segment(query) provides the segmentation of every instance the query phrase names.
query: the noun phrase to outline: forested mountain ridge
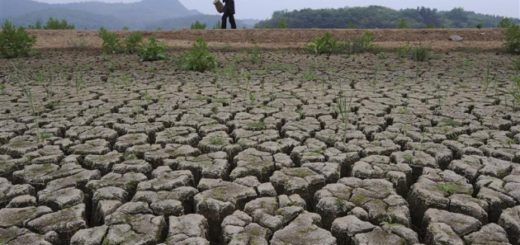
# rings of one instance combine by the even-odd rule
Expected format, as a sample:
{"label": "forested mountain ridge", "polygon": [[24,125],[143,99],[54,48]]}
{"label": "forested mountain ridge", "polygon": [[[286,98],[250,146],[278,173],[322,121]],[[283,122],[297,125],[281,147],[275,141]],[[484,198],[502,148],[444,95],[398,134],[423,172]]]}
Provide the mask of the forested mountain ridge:
{"label": "forested mountain ridge", "polygon": [[[286,21],[289,28],[364,28],[368,29],[377,28],[397,28],[404,18],[407,27],[412,28],[442,27],[451,28],[474,28],[480,24],[484,27],[496,27],[498,23],[503,17],[490,15],[480,14],[459,8],[455,8],[450,11],[439,11],[435,9],[420,7],[416,9],[411,9],[395,10],[390,8],[379,6],[370,6],[366,7],[349,7],[334,9],[306,9],[291,11],[277,11],[273,13],[272,18],[258,23],[255,28],[274,28],[278,26],[280,22]],[[516,18],[515,22],[519,22]]]}

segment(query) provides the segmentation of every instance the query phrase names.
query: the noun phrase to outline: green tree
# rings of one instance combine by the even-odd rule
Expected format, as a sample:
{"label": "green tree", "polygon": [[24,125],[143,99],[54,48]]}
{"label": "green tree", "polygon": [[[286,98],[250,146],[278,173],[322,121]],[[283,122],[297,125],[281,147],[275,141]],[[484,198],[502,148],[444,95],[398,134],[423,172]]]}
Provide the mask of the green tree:
{"label": "green tree", "polygon": [[429,22],[427,26],[427,28],[431,29],[435,28],[435,23],[433,22]]}
{"label": "green tree", "polygon": [[355,29],[355,26],[352,21],[349,21],[347,27],[347,28],[351,29]]}
{"label": "green tree", "polygon": [[399,29],[407,29],[408,27],[408,25],[406,19],[401,19],[401,20],[398,26]]}
{"label": "green tree", "polygon": [[498,25],[499,28],[507,28],[513,24],[514,23],[510,20],[512,19],[506,18],[502,18],[504,19],[501,19]]}
{"label": "green tree", "polygon": [[58,19],[54,19],[51,17],[43,27],[43,29],[48,30],[71,30],[75,29],[75,25],[74,24],[70,24],[65,20],[59,21]]}
{"label": "green tree", "polygon": [[288,26],[288,21],[283,17],[282,17],[279,22],[277,26],[278,29],[286,29],[290,26]]}

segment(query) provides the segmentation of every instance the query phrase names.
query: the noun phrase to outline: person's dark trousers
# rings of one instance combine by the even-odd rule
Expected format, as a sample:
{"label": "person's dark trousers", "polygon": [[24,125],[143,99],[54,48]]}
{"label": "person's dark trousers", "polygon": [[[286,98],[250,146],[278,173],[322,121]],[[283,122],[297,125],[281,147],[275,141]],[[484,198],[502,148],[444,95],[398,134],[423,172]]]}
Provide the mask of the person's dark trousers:
{"label": "person's dark trousers", "polygon": [[233,14],[224,13],[224,15],[222,17],[222,24],[221,28],[223,29],[227,29],[227,20],[229,17],[229,21],[231,25],[232,30],[233,29],[237,29],[237,28],[234,16]]}

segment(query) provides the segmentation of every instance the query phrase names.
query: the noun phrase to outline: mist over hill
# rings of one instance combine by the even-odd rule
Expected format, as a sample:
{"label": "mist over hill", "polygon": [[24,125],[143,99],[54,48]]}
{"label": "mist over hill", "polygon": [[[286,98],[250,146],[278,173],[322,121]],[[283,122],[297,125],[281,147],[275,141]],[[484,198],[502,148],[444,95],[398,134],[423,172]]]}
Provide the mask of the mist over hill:
{"label": "mist over hill", "polygon": [[[17,25],[22,25],[26,26],[34,23],[38,21],[44,22],[51,17],[57,19],[65,19],[70,23],[75,24],[76,29],[98,29],[102,27],[109,29],[120,29],[124,27],[128,27],[132,30],[161,28],[176,29],[188,28],[196,20],[208,22],[208,26],[213,26],[218,20],[217,15],[205,15],[195,10],[189,10],[177,0],[143,0],[139,2],[131,3],[114,3],[92,2],[84,2],[64,4],[50,4],[38,2],[30,0],[0,0],[0,20],[8,19]],[[242,22],[238,20],[238,26],[252,28],[257,21],[249,22]],[[160,22],[160,26],[154,24]]]}

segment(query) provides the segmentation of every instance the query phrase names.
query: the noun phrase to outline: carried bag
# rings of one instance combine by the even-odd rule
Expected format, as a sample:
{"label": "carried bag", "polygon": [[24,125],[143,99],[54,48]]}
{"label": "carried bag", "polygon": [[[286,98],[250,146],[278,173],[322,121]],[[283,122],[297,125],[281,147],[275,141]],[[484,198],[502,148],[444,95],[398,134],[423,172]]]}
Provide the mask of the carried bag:
{"label": "carried bag", "polygon": [[218,13],[223,13],[224,9],[224,7],[223,3],[219,0],[214,0],[214,4]]}

